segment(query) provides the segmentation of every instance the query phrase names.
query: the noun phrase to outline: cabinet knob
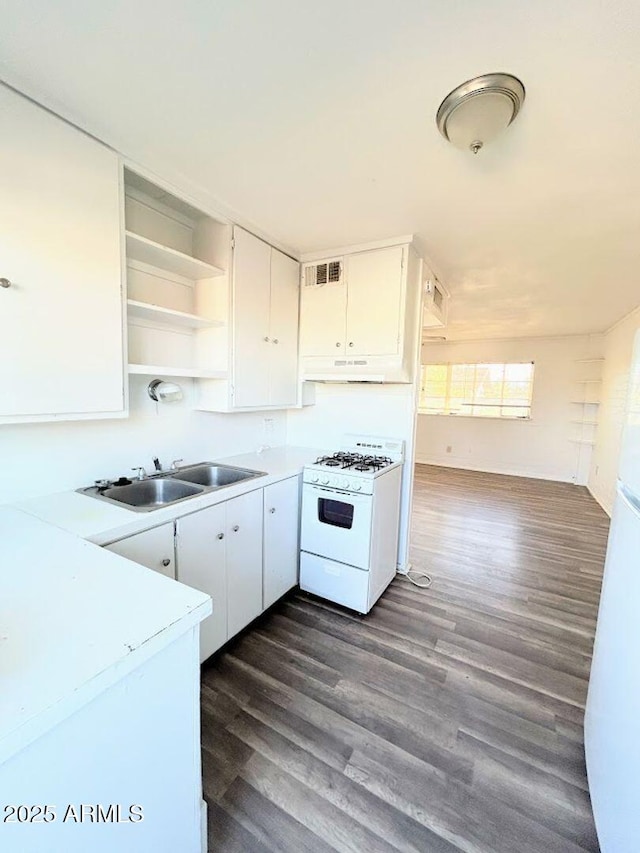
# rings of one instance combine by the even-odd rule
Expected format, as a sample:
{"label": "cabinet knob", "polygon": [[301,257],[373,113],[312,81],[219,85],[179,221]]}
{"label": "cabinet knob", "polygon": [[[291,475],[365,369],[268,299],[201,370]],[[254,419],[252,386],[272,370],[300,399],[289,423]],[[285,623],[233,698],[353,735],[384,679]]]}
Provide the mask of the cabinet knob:
{"label": "cabinet knob", "polygon": [[217,534],[217,538],[218,540],[222,540],[224,537],[224,533],[220,532],[222,533]]}
{"label": "cabinet knob", "polygon": [[270,340],[271,339],[267,336],[265,336],[264,339],[265,342],[269,342]]}
{"label": "cabinet knob", "polygon": [[234,533],[239,531],[239,525],[234,525],[232,529]]}
{"label": "cabinet knob", "polygon": [[279,340],[278,339],[274,339],[273,342],[274,344],[278,344],[279,342]]}
{"label": "cabinet knob", "polygon": [[349,347],[353,347],[354,346],[354,342],[349,342]]}
{"label": "cabinet knob", "polygon": [[339,347],[337,348],[341,347],[341,343],[340,342],[336,342],[336,347]]}
{"label": "cabinet knob", "polygon": [[170,565],[171,561],[169,558],[165,558],[163,559],[162,560],[162,566],[167,567]]}
{"label": "cabinet knob", "polygon": [[269,509],[269,513],[274,514],[277,508],[273,507]]}
{"label": "cabinet knob", "polygon": [[8,288],[11,287],[12,283],[9,279],[5,278],[0,278],[0,287],[4,288]]}

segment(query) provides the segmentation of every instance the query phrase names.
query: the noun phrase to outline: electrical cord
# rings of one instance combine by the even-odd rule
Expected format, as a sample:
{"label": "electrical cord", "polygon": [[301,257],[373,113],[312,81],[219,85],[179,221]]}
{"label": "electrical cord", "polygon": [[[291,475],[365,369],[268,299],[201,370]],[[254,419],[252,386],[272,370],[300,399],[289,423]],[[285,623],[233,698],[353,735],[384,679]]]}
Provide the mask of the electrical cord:
{"label": "electrical cord", "polygon": [[[433,579],[429,574],[412,569],[410,568],[405,572],[397,572],[397,575],[404,578],[417,587],[423,589],[427,589],[432,585]],[[416,577],[412,577],[413,574]]]}

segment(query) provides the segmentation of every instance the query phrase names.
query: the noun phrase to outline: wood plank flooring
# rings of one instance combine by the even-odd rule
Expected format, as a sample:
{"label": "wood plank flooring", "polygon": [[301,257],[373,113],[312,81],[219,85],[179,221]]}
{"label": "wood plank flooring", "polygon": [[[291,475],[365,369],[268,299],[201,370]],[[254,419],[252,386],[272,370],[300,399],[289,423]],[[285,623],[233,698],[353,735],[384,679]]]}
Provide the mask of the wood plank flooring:
{"label": "wood plank flooring", "polygon": [[450,853],[574,853],[598,850],[587,789],[583,747],[583,714],[609,519],[584,488],[565,484],[423,466],[417,466],[412,539],[412,564],[433,574],[433,587],[423,591],[397,578],[367,618],[297,592],[275,608],[202,671],[202,729],[204,792],[209,805],[209,851],[311,851]]}

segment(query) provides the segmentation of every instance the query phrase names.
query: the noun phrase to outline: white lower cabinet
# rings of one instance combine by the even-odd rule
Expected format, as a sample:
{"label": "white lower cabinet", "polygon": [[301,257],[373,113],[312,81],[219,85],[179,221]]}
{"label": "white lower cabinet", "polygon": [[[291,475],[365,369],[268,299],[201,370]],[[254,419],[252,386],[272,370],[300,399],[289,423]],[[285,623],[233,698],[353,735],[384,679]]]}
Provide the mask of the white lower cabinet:
{"label": "white lower cabinet", "polygon": [[270,485],[263,490],[264,502],[264,544],[263,567],[263,609],[267,608],[298,583],[299,548],[300,482],[297,476]]}
{"label": "white lower cabinet", "polygon": [[262,490],[257,490],[227,502],[227,551],[226,555],[227,575],[227,602],[228,634],[231,638],[262,612],[262,561],[263,557],[262,538],[263,517],[262,502]]}
{"label": "white lower cabinet", "polygon": [[211,595],[214,612],[200,624],[200,660],[204,661],[278,599],[297,584],[299,557],[300,477],[294,476],[213,506],[108,545],[107,549]]}
{"label": "white lower cabinet", "polygon": [[174,521],[159,526],[112,543],[105,548],[135,562],[175,579],[175,560]]}
{"label": "white lower cabinet", "polygon": [[226,522],[226,504],[223,503],[180,518],[176,522],[176,536],[178,565],[177,580],[210,595],[213,603],[213,610],[211,615],[200,623],[200,661],[204,660],[225,643],[228,637],[227,624]]}
{"label": "white lower cabinet", "polygon": [[261,613],[262,609],[262,490],[256,490],[207,509],[177,519],[177,580],[211,595],[213,602],[213,613],[201,623],[200,634],[201,661],[207,658]]}

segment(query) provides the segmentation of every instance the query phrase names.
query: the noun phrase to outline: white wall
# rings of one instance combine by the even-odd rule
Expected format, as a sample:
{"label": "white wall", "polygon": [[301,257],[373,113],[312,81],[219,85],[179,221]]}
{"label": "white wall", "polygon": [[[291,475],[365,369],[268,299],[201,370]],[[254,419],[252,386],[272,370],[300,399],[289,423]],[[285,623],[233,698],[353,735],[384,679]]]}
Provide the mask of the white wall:
{"label": "white wall", "polygon": [[[146,389],[151,377],[131,376],[130,381],[130,415],[129,419],[30,424],[0,427],[0,504],[34,496],[91,485],[95,479],[130,473],[131,466],[144,465],[148,471],[153,469],[152,458],[157,455],[165,467],[180,456],[187,462],[195,462],[257,449],[261,445],[277,446],[286,442],[286,416],[284,412],[215,414],[192,411],[193,389],[191,379],[178,380],[186,395],[180,403],[157,404],[148,397]],[[265,430],[264,418],[273,421]]]}
{"label": "white wall", "polygon": [[613,507],[624,420],[625,406],[634,337],[640,326],[640,307],[615,325],[605,334],[603,353],[605,358],[598,420],[599,421],[588,486],[593,495],[603,507],[607,513],[611,514]]}
{"label": "white wall", "polygon": [[600,355],[601,336],[570,336],[558,338],[526,338],[507,340],[473,341],[423,344],[421,362],[521,362],[534,361],[535,365],[532,416],[528,421],[512,421],[466,417],[419,415],[416,460],[424,463],[571,482],[587,482],[590,448],[570,442],[577,430],[570,422],[580,416],[580,407],[571,403],[578,389],[573,381],[581,373],[575,359]]}
{"label": "white wall", "polygon": [[[413,385],[399,385],[316,383],[316,405],[299,410],[292,410],[287,413],[287,444],[316,447],[329,452],[340,448],[345,432],[405,439],[405,455],[412,458],[415,417],[415,393]],[[399,560],[401,566],[406,567],[410,524],[412,473],[410,466],[405,466],[402,489]]]}

